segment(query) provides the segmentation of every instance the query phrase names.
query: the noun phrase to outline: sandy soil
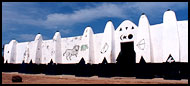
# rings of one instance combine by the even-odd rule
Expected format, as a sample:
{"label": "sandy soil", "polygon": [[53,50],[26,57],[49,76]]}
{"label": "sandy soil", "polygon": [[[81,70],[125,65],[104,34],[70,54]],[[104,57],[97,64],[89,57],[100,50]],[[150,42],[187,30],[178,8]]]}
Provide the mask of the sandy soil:
{"label": "sandy soil", "polygon": [[[164,80],[163,78],[145,79],[137,79],[134,77],[116,77],[106,78],[94,76],[90,77],[76,77],[73,75],[53,75],[35,74],[24,74],[15,72],[9,73],[2,72],[2,84],[188,84],[188,80],[187,79],[177,80]],[[18,75],[22,77],[23,81],[24,82],[12,82],[12,76],[15,76],[13,75]]]}

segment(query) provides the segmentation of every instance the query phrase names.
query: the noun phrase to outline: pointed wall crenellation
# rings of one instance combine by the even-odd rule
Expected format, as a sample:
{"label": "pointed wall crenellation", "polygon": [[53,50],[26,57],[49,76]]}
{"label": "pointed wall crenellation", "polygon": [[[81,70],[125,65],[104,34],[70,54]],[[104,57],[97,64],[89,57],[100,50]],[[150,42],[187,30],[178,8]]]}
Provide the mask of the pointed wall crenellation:
{"label": "pointed wall crenellation", "polygon": [[[142,58],[145,63],[162,63],[167,61],[169,55],[173,56],[172,57],[172,61],[179,62],[188,62],[188,20],[182,21],[177,21],[176,16],[174,11],[169,10],[164,13],[163,18],[163,23],[154,25],[150,25],[147,17],[144,12],[140,17],[138,26],[133,23],[132,21],[128,20],[123,21],[116,29],[110,19],[105,26],[103,33],[98,33],[94,34],[93,30],[89,25],[85,29],[83,35],[73,37],[61,38],[61,32],[57,31],[51,40],[43,40],[42,36],[39,32],[33,41],[27,42],[23,42],[19,43],[15,40],[11,40],[10,44],[5,44],[4,49],[4,63],[6,62],[16,64],[20,64],[23,62],[28,63],[32,62],[36,64],[46,64],[50,63],[63,64],[74,64],[79,63],[82,59],[85,64],[99,64],[106,61],[106,63],[116,63],[119,56],[121,54],[127,58],[129,53],[127,55],[128,50],[132,53],[134,50],[135,62],[139,63]],[[124,46],[121,44],[131,44],[132,42],[132,46]],[[129,49],[134,49],[130,51]],[[125,62],[130,62],[129,60]]]}
{"label": "pointed wall crenellation", "polygon": [[164,28],[162,32],[163,32],[162,34],[163,40],[162,44],[163,48],[163,61],[166,61],[168,56],[171,54],[177,62],[179,61],[180,43],[179,38],[179,34],[177,22],[176,16],[174,11],[168,10],[170,11],[166,11],[163,16],[163,28]]}
{"label": "pointed wall crenellation", "polygon": [[93,38],[94,40],[93,34],[94,36],[94,33],[91,27],[89,26],[87,27],[86,27],[83,34],[82,39],[80,43],[79,56],[79,57],[83,57],[86,63],[94,64],[95,63],[94,50],[94,42]]}
{"label": "pointed wall crenellation", "polygon": [[143,16],[142,14],[139,20],[139,22],[138,29],[136,34],[137,36],[135,42],[136,47],[135,51],[139,53],[136,53],[136,61],[137,63],[141,60],[140,59],[142,55],[143,57],[147,63],[150,63],[152,61],[151,50],[151,41],[150,36],[151,38],[150,33],[150,25],[148,19],[144,13]]}
{"label": "pointed wall crenellation", "polygon": [[61,45],[62,47],[61,42],[61,36],[60,32],[56,32],[53,38],[53,51],[56,53],[53,53],[53,57],[52,57],[54,62],[57,63],[62,63],[62,58],[61,51],[62,53],[61,49]]}
{"label": "pointed wall crenellation", "polygon": [[41,47],[43,39],[42,40],[42,36],[43,35],[39,34],[35,37],[34,43],[34,47],[35,57],[32,58],[36,61],[33,61],[37,64],[40,64],[42,61],[42,47]]}
{"label": "pointed wall crenellation", "polygon": [[99,46],[101,46],[99,51],[100,53],[100,58],[98,60],[100,64],[104,58],[105,57],[109,64],[110,63],[114,63],[115,61],[114,52],[114,48],[113,50],[114,46],[114,35],[115,29],[112,22],[110,21],[108,21],[106,25],[104,31],[103,36],[102,40],[103,39],[101,42],[101,45]]}
{"label": "pointed wall crenellation", "polygon": [[[118,56],[121,51],[121,43],[135,42],[133,43],[135,43],[137,29],[138,29],[136,25],[132,22],[130,20],[126,20],[122,22],[117,28],[115,32],[115,41],[114,39],[115,45],[115,50],[114,48],[115,52],[115,58],[116,56],[115,60],[116,60]],[[135,45],[134,48],[135,50]]]}
{"label": "pointed wall crenellation", "polygon": [[9,60],[8,58],[9,61],[8,62],[12,63],[16,63],[16,58],[17,60],[16,55],[16,51],[17,53],[16,49],[16,45],[19,43],[15,40],[11,40],[9,44],[9,48],[8,46],[9,50],[7,52],[8,56]]}

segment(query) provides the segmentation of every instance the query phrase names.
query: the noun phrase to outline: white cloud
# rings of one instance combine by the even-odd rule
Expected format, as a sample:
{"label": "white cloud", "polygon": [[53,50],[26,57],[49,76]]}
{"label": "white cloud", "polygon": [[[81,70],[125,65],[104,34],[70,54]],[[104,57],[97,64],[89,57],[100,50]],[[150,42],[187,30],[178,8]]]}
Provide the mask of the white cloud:
{"label": "white cloud", "polygon": [[17,40],[17,42],[22,42],[29,41],[33,41],[36,35],[32,34],[21,34],[10,32],[9,35],[8,34],[6,38],[4,37],[2,37],[2,44],[5,44],[6,42],[6,44],[10,42],[10,41],[14,39],[15,40]]}
{"label": "white cloud", "polygon": [[162,17],[163,13],[168,9],[170,9],[176,11],[182,9],[183,9],[189,5],[185,2],[139,2],[137,3],[136,3],[130,6],[133,8],[135,8],[135,10],[140,12],[143,13],[149,14],[149,16],[153,17],[157,17],[158,19],[158,16]]}
{"label": "white cloud", "polygon": [[62,34],[68,34],[72,32],[72,30],[70,29],[61,29],[60,32]]}
{"label": "white cloud", "polygon": [[[12,40],[14,39],[15,40],[18,42],[23,42],[30,41],[34,41],[37,34],[27,33],[19,33],[21,34],[17,33],[12,32],[8,33],[10,35],[7,35],[6,39],[5,37],[2,37],[2,44],[7,44]],[[50,38],[43,34],[40,35],[42,35],[42,39],[44,40],[53,39],[51,38]]]}
{"label": "white cloud", "polygon": [[51,26],[55,26],[59,25],[68,26],[78,23],[88,22],[94,20],[104,17],[115,17],[122,18],[126,17],[124,10],[125,9],[122,9],[118,6],[114,4],[109,4],[105,3],[103,4],[98,6],[94,8],[90,7],[92,8],[87,8],[78,10],[73,12],[74,13],[69,14],[65,14],[59,13],[50,14],[48,15],[46,20],[45,21],[44,25]]}
{"label": "white cloud", "polygon": [[[139,2],[133,3],[130,2],[126,3],[119,3],[121,4],[108,3],[98,4],[94,6],[96,7],[92,7],[76,10],[72,13],[68,14],[58,13],[49,14],[43,24],[48,27],[53,27],[61,25],[64,26],[71,26],[75,24],[80,23],[89,22],[100,18],[109,17],[115,17],[119,18],[128,19],[134,18],[134,16],[144,12],[147,14],[149,14],[149,17],[153,19],[158,17],[162,19],[162,14],[169,8],[175,11],[181,9],[183,9],[188,6],[186,2],[184,6],[184,3],[174,2]],[[135,16],[137,17],[141,16],[139,15],[140,16]]]}
{"label": "white cloud", "polygon": [[[42,11],[34,11],[37,10],[42,10],[41,8],[37,9],[36,7],[32,8],[22,8],[19,6],[19,3],[3,3],[3,11],[2,16],[3,26],[8,25],[11,23],[24,25],[24,24],[37,26],[42,27],[48,29],[53,29],[53,30],[58,28],[58,26],[62,26],[66,27],[71,26],[75,24],[83,23],[88,22],[105,17],[112,17],[125,18],[126,16],[124,11],[125,10],[116,5],[111,3],[107,3],[99,4],[91,6],[87,6],[80,9],[79,8],[75,10],[71,13],[63,13],[65,12],[58,13],[46,14],[46,18],[44,15],[44,18],[35,16],[33,15],[39,14],[39,16],[42,16],[38,13]],[[26,3],[24,3],[24,5],[29,5]],[[26,11],[26,12],[23,12],[22,10]],[[76,2],[75,5],[73,6],[76,6]],[[71,5],[70,3],[69,8]],[[30,9],[30,12],[29,10],[26,9]],[[20,4],[22,6],[23,2],[22,4]],[[27,13],[27,10],[29,12]],[[18,8],[20,9],[15,9]],[[34,4],[33,2],[32,4]],[[31,5],[29,6],[31,7]],[[17,6],[19,7],[16,7]]]}
{"label": "white cloud", "polygon": [[[20,31],[20,27],[22,27],[23,32],[23,25],[38,26],[39,27],[43,29],[48,29],[53,31],[58,30],[64,35],[73,32],[72,29],[67,29],[65,28],[70,28],[70,26],[75,26],[75,24],[77,24],[84,23],[103,18],[108,17],[116,18],[127,19],[131,20],[135,18],[138,20],[139,16],[140,18],[140,13],[145,12],[151,23],[151,19],[153,21],[158,21],[158,19],[162,20],[163,12],[170,8],[175,11],[182,10],[180,9],[188,8],[188,2],[132,2],[110,3],[107,2],[103,3],[92,3],[88,5],[86,2],[85,6],[81,6],[77,5],[80,3],[69,3],[71,4],[65,3],[65,2],[58,5],[53,5],[59,7],[59,9],[56,9],[56,7],[45,7],[47,4],[43,3],[38,4],[36,3],[28,3],[8,2],[4,3],[3,1],[2,6],[2,25],[3,37],[2,37],[4,42],[9,38],[14,37],[19,39],[17,40],[29,41],[34,40],[34,39],[36,35],[30,34],[10,34],[9,32],[15,31]],[[65,12],[60,12],[60,8],[64,9],[61,11],[64,11],[66,7],[71,9],[68,13],[67,8]],[[43,35],[43,39],[47,39],[49,38]],[[49,3],[48,5],[55,4],[59,4],[57,3]],[[40,5],[44,5],[44,7],[40,6]],[[25,31],[27,30],[27,26],[26,26],[26,30]],[[54,9],[56,10],[58,11],[54,11]],[[60,28],[65,27],[62,29]],[[16,28],[11,28],[14,27]]]}
{"label": "white cloud", "polygon": [[[41,26],[43,25],[39,25],[43,22],[41,21],[42,19],[40,18],[36,16],[41,16],[40,14],[44,13],[41,10],[43,9],[35,7],[35,3],[26,3],[18,2],[20,3],[16,2],[3,2],[2,5],[2,20],[3,26],[9,27],[10,25],[15,24],[20,25],[18,24],[23,25],[28,25]],[[5,28],[8,30],[9,30],[9,28]],[[42,13],[39,13],[40,12]]]}
{"label": "white cloud", "polygon": [[36,35],[30,34],[22,34],[18,35],[18,37],[19,39],[23,39],[25,41],[31,40],[30,41],[34,40]]}
{"label": "white cloud", "polygon": [[[23,41],[34,41],[35,38],[37,34],[14,34],[16,38],[20,40],[21,38],[22,40]],[[46,39],[47,41],[48,37],[47,37],[42,34],[42,38],[43,40]]]}
{"label": "white cloud", "polygon": [[140,10],[143,11],[152,11],[156,12],[163,9],[166,11],[168,9],[169,9],[173,8],[177,10],[182,9],[188,5],[186,2],[138,2],[140,3],[136,3],[132,6],[135,7]]}
{"label": "white cloud", "polygon": [[[76,24],[84,23],[92,21],[98,19],[108,17],[112,17],[126,19],[131,19],[135,17],[140,17],[139,13],[145,12],[145,13],[150,15],[147,17],[152,17],[157,18],[157,16],[158,16],[162,17],[162,13],[169,8],[176,10],[182,9],[188,5],[187,3],[175,2],[131,2],[127,2],[125,3],[94,3],[87,6],[79,9],[79,8],[73,10],[73,12],[71,13],[62,12],[58,13],[55,12],[50,14],[46,14],[46,18],[45,15],[43,19],[42,17],[33,18],[37,16],[34,16],[25,14],[21,12],[23,10],[16,10],[16,12],[13,8],[9,8],[10,6],[14,6],[14,4],[16,4],[16,6],[20,6],[19,5],[18,3],[10,3],[12,4],[3,3],[3,21],[2,19],[3,24],[12,23],[21,24],[25,24],[37,26],[42,27],[48,29],[52,29],[52,30],[56,29],[60,26],[63,27],[67,27],[72,26]],[[34,12],[35,15],[39,14],[41,16],[39,12],[44,12],[42,11],[43,9],[41,8],[37,9],[35,6],[33,9],[30,8],[31,14]],[[70,5],[64,5],[67,6],[72,7],[72,4],[68,4]],[[75,4],[73,6],[77,7],[77,3],[73,3]],[[30,6],[35,5],[33,2]],[[25,5],[29,5],[30,4],[25,3]],[[62,3],[63,5],[66,3]],[[35,11],[37,10],[41,10],[39,11]],[[45,11],[43,14],[46,13]],[[27,8],[26,7],[25,12]],[[21,5],[23,4],[22,2]]]}

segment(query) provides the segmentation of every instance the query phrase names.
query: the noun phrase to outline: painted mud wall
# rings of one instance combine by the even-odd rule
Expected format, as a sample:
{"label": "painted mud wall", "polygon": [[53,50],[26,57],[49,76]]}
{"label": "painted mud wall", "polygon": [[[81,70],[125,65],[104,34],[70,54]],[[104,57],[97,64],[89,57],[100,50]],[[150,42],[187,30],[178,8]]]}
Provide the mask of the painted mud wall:
{"label": "painted mud wall", "polygon": [[[166,62],[170,53],[166,53],[169,55],[163,56],[164,51],[163,42],[164,37],[169,37],[163,35],[163,29],[165,29],[168,24],[162,24],[164,23],[154,25],[150,25],[148,19],[144,13],[140,18],[138,26],[129,20],[123,21],[116,29],[111,21],[108,21],[106,25],[103,33],[98,33],[94,35],[92,27],[87,27],[84,31],[83,35],[73,37],[61,38],[61,32],[56,32],[52,40],[43,40],[43,36],[38,33],[34,41],[18,43],[16,40],[12,40],[9,44],[5,44],[4,49],[4,63],[20,64],[23,62],[28,63],[32,62],[38,64],[48,64],[51,60],[55,63],[60,64],[74,64],[79,62],[83,58],[86,63],[95,64],[103,63],[102,62],[105,57],[108,63],[115,63],[121,49],[120,43],[134,42],[134,49],[136,53],[136,63],[140,63],[139,62],[142,56],[147,63],[159,63]],[[172,34],[179,34],[175,36],[179,38],[178,42],[179,46],[179,50],[175,52],[180,54],[178,57],[172,57],[177,62],[188,62],[188,21],[186,20],[184,21],[176,21],[176,26],[171,27],[175,27],[177,32]],[[171,50],[176,48],[174,46]],[[172,10],[168,13],[173,12]]]}

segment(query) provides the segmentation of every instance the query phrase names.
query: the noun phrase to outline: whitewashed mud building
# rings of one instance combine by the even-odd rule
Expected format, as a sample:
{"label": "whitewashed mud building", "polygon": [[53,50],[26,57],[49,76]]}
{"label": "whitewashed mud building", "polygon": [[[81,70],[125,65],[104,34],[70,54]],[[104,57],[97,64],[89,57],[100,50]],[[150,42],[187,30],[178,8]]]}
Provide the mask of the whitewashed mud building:
{"label": "whitewashed mud building", "polygon": [[[188,61],[188,20],[178,21],[174,12],[169,10],[164,13],[163,18],[163,23],[154,25],[150,25],[147,16],[144,14],[140,15],[139,24],[135,25],[132,21],[128,20],[123,21],[116,29],[111,21],[108,21],[106,25],[103,33],[94,34],[92,27],[87,27],[84,31],[83,35],[79,36],[65,38],[61,38],[61,32],[56,32],[52,40],[43,40],[43,36],[41,34],[37,34],[34,41],[26,42],[22,42],[20,43],[15,40],[11,40],[9,44],[5,44],[4,49],[4,63],[8,65],[9,64],[24,64],[22,63],[28,64],[31,62],[38,65],[46,65],[51,62],[56,64],[54,65],[75,64],[79,64],[82,58],[84,63],[90,65],[98,65],[106,62],[108,64],[123,64],[119,66],[131,66],[133,71],[137,70],[141,68],[148,68],[144,66],[138,64],[142,63],[140,62],[151,65],[152,69],[156,68],[158,69],[164,67],[171,67],[177,64],[179,66],[177,71],[181,71],[185,73],[179,75],[187,75],[185,71],[186,67],[184,69],[180,69],[181,65],[187,65]],[[139,75],[141,73],[136,73],[135,76]],[[113,66],[111,69],[116,70]],[[129,69],[125,67],[124,69]],[[164,64],[169,66],[162,65]]]}

